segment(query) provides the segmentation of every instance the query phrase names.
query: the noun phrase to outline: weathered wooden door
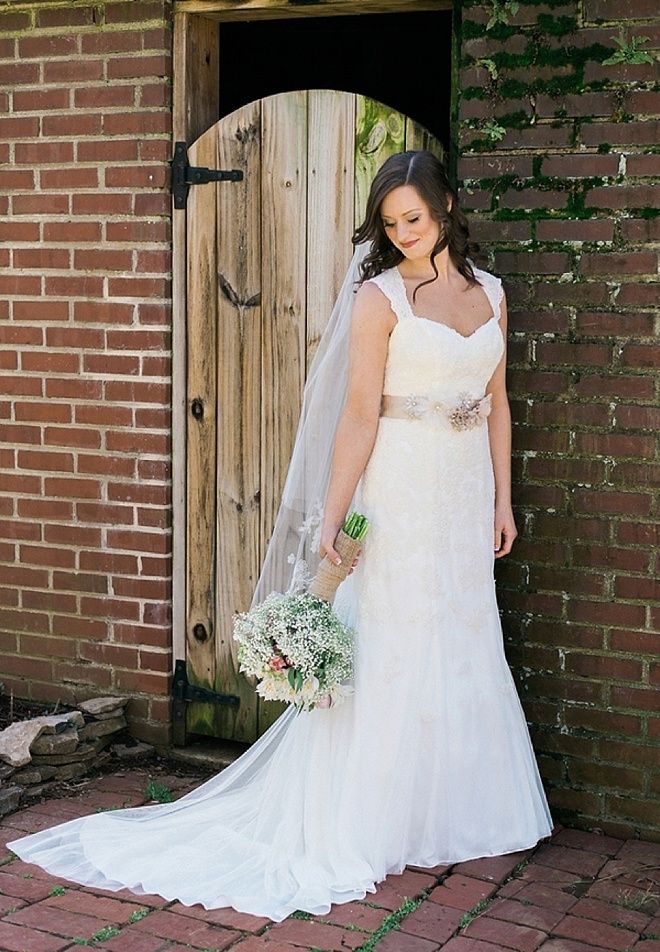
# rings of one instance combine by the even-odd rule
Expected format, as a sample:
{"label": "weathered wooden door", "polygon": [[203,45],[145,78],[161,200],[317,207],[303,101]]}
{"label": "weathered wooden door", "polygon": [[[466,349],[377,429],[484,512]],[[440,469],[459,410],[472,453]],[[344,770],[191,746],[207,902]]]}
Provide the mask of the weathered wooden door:
{"label": "weathered wooden door", "polygon": [[248,607],[276,514],[296,430],[306,373],[352,254],[351,234],[361,218],[372,176],[389,154],[408,148],[428,148],[441,155],[442,146],[412,120],[372,100],[349,93],[323,90],[286,93],[248,104],[211,127],[189,149],[190,165],[244,171],[243,182],[193,187],[188,200],[187,225],[188,424],[187,429],[187,670],[190,683],[241,698],[238,708],[203,702],[188,705],[187,731],[252,742],[282,712],[278,705],[258,699],[252,684],[239,674],[232,634],[233,614]]}

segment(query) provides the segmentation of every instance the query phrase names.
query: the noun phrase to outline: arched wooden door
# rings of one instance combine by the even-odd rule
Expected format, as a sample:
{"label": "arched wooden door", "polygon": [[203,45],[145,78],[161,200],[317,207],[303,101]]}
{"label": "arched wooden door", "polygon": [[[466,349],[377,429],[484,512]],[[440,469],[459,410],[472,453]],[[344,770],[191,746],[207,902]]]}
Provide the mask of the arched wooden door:
{"label": "arched wooden door", "polygon": [[372,176],[388,155],[406,148],[427,148],[441,154],[442,146],[412,120],[372,100],[349,93],[322,90],[285,93],[248,104],[211,127],[189,149],[190,165],[244,171],[243,182],[192,187],[187,209],[187,345],[188,349],[187,498],[187,677],[191,684],[240,698],[238,706],[192,702],[187,707],[188,732],[252,742],[282,712],[278,705],[259,700],[252,685],[239,673],[232,633],[232,616],[249,605],[276,513],[296,430],[306,373],[352,253],[351,234],[361,217]]}

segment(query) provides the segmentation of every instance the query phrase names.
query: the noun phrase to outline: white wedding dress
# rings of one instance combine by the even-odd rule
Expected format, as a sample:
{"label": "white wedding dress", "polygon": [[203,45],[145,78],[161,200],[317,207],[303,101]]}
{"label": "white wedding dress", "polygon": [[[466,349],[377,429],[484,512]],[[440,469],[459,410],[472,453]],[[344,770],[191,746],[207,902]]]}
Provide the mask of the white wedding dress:
{"label": "white wedding dress", "polygon": [[374,279],[390,301],[399,321],[391,334],[384,393],[401,398],[416,396],[420,416],[382,417],[373,451],[361,483],[359,506],[372,522],[358,567],[339,590],[335,608],[357,629],[355,694],[339,707],[298,714],[291,707],[236,763],[176,803],[94,814],[8,844],[20,857],[64,878],[98,888],[131,890],[213,908],[226,906],[279,921],[296,910],[325,914],[333,903],[362,899],[381,879],[410,865],[430,866],[529,848],[551,832],[551,821],[523,714],[504,655],[493,577],[493,479],[486,423],[456,429],[448,412],[463,401],[480,399],[504,351],[499,316],[501,285],[487,272],[476,272],[493,308],[493,317],[468,337],[412,312],[399,271],[393,268]]}

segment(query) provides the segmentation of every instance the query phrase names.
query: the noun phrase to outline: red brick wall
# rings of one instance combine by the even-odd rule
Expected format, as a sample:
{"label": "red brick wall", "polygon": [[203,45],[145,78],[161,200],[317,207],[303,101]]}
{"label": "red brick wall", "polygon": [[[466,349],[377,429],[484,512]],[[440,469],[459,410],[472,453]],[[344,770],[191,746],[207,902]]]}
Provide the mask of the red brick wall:
{"label": "red brick wall", "polygon": [[133,695],[129,711],[135,733],[153,740],[166,740],[169,716],[171,544],[170,529],[170,208],[168,160],[171,156],[171,12],[167,0],[111,2],[0,4],[0,212],[0,344],[0,681],[18,696],[70,702],[107,692]]}
{"label": "red brick wall", "polygon": [[[514,494],[521,537],[511,558],[497,568],[509,658],[515,668],[556,820],[621,834],[660,838],[660,619],[657,547],[660,535],[658,480],[658,374],[660,348],[654,335],[658,298],[660,134],[660,20],[654,0],[569,0],[542,5],[523,2],[515,18],[486,30],[490,3],[466,3],[463,12],[460,130],[463,150],[459,168],[475,234],[492,253],[492,266],[504,278],[510,307],[510,386],[515,427]],[[634,36],[650,38],[636,47],[651,54],[652,62],[601,65],[616,50],[620,27],[627,47]]]}

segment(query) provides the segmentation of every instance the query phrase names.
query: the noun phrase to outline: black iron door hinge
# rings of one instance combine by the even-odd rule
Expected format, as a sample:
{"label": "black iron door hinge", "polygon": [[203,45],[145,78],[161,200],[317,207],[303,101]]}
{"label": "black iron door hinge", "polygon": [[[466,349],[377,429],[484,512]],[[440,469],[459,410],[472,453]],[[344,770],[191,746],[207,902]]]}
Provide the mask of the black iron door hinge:
{"label": "black iron door hinge", "polygon": [[237,709],[240,705],[240,697],[236,695],[218,693],[198,686],[192,685],[188,682],[186,660],[176,660],[172,689],[173,701],[173,742],[175,746],[185,746],[186,740],[186,707],[188,703],[195,702],[221,704]]}
{"label": "black iron door hinge", "polygon": [[172,187],[175,209],[185,209],[190,186],[194,185],[220,181],[231,181],[235,182],[243,180],[243,172],[239,170],[217,170],[190,166],[188,160],[186,142],[180,141],[175,143],[174,156],[172,160]]}

